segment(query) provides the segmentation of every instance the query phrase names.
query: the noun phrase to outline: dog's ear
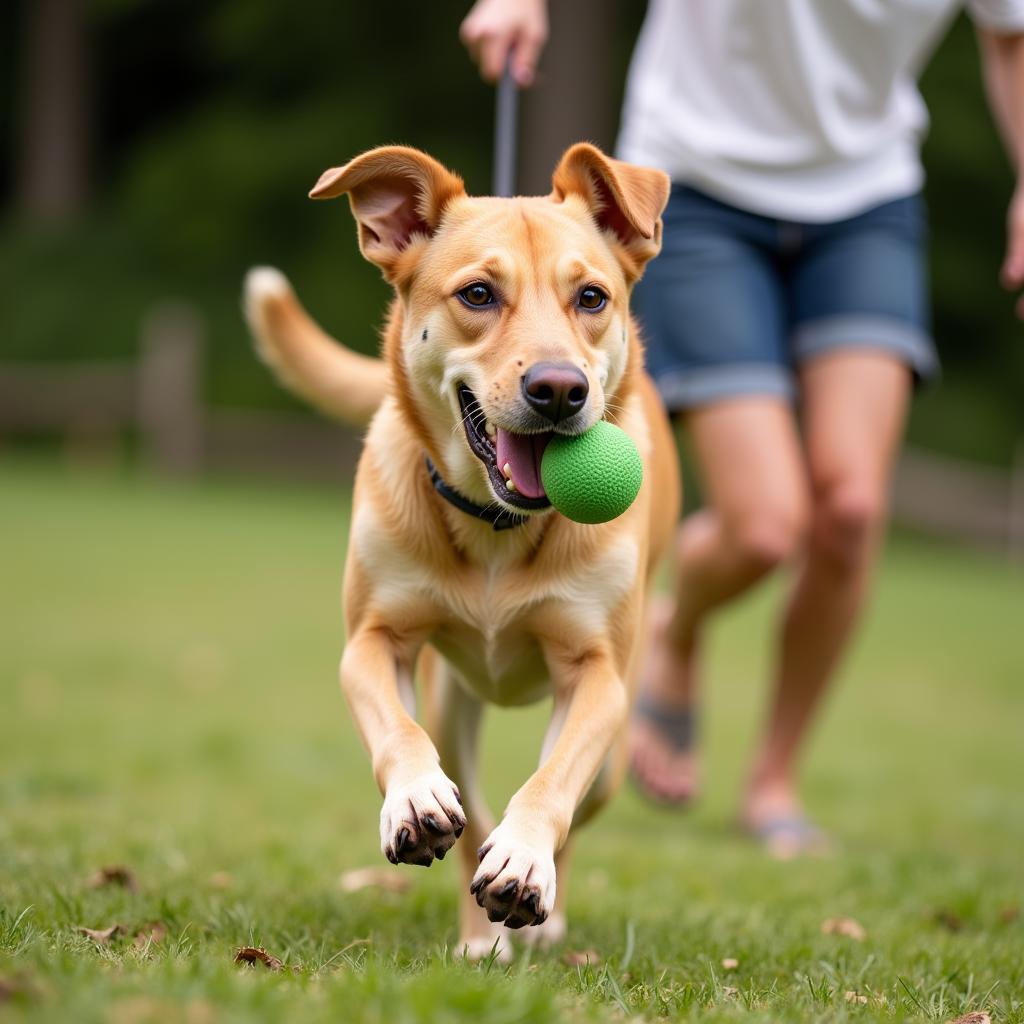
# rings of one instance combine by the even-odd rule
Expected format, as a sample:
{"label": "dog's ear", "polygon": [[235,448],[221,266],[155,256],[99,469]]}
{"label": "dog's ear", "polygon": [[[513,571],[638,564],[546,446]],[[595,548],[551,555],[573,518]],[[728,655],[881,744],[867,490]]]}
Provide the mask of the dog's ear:
{"label": "dog's ear", "polygon": [[429,237],[436,230],[445,207],[454,197],[465,194],[463,181],[425,153],[409,147],[392,146],[372,149],[343,166],[326,170],[309,194],[312,199],[328,199],[348,193],[353,213],[359,225],[359,244],[363,255],[390,276],[402,252],[417,233]]}
{"label": "dog's ear", "polygon": [[580,142],[566,151],[553,175],[553,198],[560,202],[570,195],[580,196],[587,203],[599,228],[613,233],[620,244],[627,274],[634,279],[639,277],[645,264],[659,252],[661,244],[661,215],[669,198],[670,180],[662,171],[621,162],[608,157],[593,145]]}

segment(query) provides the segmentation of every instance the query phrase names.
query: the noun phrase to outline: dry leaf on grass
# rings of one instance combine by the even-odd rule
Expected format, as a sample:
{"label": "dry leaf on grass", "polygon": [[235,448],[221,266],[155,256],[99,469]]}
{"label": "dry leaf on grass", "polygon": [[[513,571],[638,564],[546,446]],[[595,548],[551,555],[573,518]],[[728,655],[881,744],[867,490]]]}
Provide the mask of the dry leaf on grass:
{"label": "dry leaf on grass", "polygon": [[388,868],[374,866],[350,870],[342,874],[339,880],[340,887],[345,892],[349,893],[368,888],[376,888],[392,892],[404,892],[410,887],[411,883],[407,876]]}
{"label": "dry leaf on grass", "polygon": [[93,940],[98,945],[106,945],[112,940],[120,937],[124,935],[126,930],[121,924],[115,924],[105,929],[92,929],[84,927],[79,927],[77,931]]}
{"label": "dry leaf on grass", "polygon": [[849,917],[828,918],[821,924],[821,933],[825,935],[839,935],[847,937],[859,942],[865,940],[867,933],[860,923]]}
{"label": "dry leaf on grass", "polygon": [[720,962],[723,969],[729,971],[735,970],[739,967],[739,962],[737,958],[727,957]]}
{"label": "dry leaf on grass", "polygon": [[133,940],[135,946],[139,948],[145,948],[148,944],[161,942],[168,935],[168,930],[165,924],[160,921],[151,921],[141,926],[135,933]]}
{"label": "dry leaf on grass", "polygon": [[36,993],[32,986],[25,978],[17,976],[0,976],[0,1005],[19,999],[28,999]]}
{"label": "dry leaf on grass", "polygon": [[738,989],[733,986],[723,986],[721,991],[724,996],[728,997],[732,997],[738,995]]}
{"label": "dry leaf on grass", "polygon": [[253,965],[259,961],[270,971],[280,971],[283,967],[283,962],[270,954],[265,950],[257,947],[241,947],[237,952],[234,958],[236,964]]}
{"label": "dry leaf on grass", "polygon": [[988,1012],[982,1011],[975,1011],[968,1013],[946,1023],[949,1024],[991,1024],[991,1018]]}
{"label": "dry leaf on grass", "polygon": [[125,865],[110,865],[101,867],[86,881],[89,888],[99,888],[107,886],[120,886],[132,892],[139,890],[137,879],[133,871]]}
{"label": "dry leaf on grass", "polygon": [[563,964],[570,967],[583,966],[598,966],[601,962],[601,957],[593,950],[589,950],[572,951],[568,951],[562,955],[561,960]]}
{"label": "dry leaf on grass", "polygon": [[952,932],[958,932],[962,930],[964,926],[964,920],[951,910],[940,908],[933,913],[933,920],[938,924]]}
{"label": "dry leaf on grass", "polygon": [[845,992],[844,997],[847,1002],[861,1004],[868,1004],[868,997],[855,991],[850,990]]}

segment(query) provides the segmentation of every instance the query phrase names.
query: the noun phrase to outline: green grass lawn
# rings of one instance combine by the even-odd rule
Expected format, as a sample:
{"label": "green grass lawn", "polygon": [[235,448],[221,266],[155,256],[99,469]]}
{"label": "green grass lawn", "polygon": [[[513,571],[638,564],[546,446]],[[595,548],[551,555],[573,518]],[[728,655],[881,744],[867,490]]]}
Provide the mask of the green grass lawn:
{"label": "green grass lawn", "polygon": [[[871,613],[810,751],[807,773],[810,808],[843,845],[833,860],[782,864],[768,861],[733,828],[736,798],[765,693],[765,665],[779,590],[767,590],[723,613],[712,634],[705,716],[707,793],[691,812],[652,809],[628,790],[582,835],[570,888],[570,938],[563,950],[522,956],[512,967],[467,964],[454,957],[456,868],[452,858],[429,869],[388,868],[412,883],[407,892],[343,891],[338,878],[348,868],[386,864],[377,849],[378,797],[337,689],[335,668],[341,647],[339,588],[348,512],[344,491],[242,481],[179,486],[110,474],[67,474],[48,462],[6,460],[0,475],[0,1017],[81,1022],[318,1020],[409,1022],[679,1019],[742,1021],[944,1020],[985,1008],[997,1023],[1024,1021],[1024,841],[1024,579],[992,559],[903,538],[890,546]],[[483,750],[488,788],[498,806],[531,770],[537,754],[544,709],[492,714]],[[138,878],[138,890],[88,885],[94,870],[109,864],[128,864]],[[262,945],[286,964],[278,973],[233,964],[239,945]],[[826,917],[853,916],[867,932],[863,941],[820,932]],[[128,936],[100,947],[76,930],[118,923]],[[151,920],[164,923],[166,937],[136,946],[131,936]],[[565,951],[592,950],[601,960],[587,967],[563,964]]]}

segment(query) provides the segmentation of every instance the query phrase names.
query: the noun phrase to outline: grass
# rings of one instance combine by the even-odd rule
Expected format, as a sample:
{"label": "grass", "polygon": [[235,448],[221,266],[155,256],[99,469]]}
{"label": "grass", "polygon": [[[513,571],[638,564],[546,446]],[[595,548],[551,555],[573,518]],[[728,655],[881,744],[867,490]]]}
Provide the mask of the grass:
{"label": "grass", "polygon": [[[558,952],[523,957],[510,967],[465,964],[455,956],[455,864],[393,870],[413,883],[408,892],[342,891],[337,880],[345,869],[381,863],[376,836],[378,798],[334,681],[341,640],[338,591],[348,510],[343,491],[221,481],[190,487],[100,473],[67,473],[46,462],[6,460],[0,471],[0,980],[21,990],[0,1004],[0,1018],[86,1022],[329,1020],[407,1022],[695,1019],[734,1021],[948,1020],[968,1010],[987,1009],[997,1022],[1024,1022],[1024,923],[1014,916],[1024,881],[1022,578],[990,558],[902,538],[890,547],[869,619],[809,753],[808,796],[815,815],[843,841],[832,860],[779,865],[765,859],[733,830],[735,799],[760,712],[771,621],[780,592],[769,589],[723,613],[711,636],[706,710],[707,794],[692,812],[677,815],[648,807],[628,790],[581,838],[570,888],[570,950],[594,950],[601,962],[567,967]],[[530,770],[538,748],[544,709],[492,714],[484,746],[488,788],[498,806]],[[263,945],[287,965],[280,973],[234,966],[233,953],[245,944]],[[129,864],[139,880],[138,891],[86,884],[98,865]],[[867,930],[864,942],[820,932],[823,919],[851,915]],[[75,929],[124,924],[130,937],[98,947]],[[137,948],[130,934],[152,919],[165,922],[167,938]]]}

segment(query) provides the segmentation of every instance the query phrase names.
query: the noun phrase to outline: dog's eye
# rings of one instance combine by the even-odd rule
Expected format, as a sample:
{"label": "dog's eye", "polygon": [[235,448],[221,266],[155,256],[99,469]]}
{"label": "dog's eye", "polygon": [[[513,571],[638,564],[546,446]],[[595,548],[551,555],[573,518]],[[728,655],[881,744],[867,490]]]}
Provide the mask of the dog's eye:
{"label": "dog's eye", "polygon": [[468,286],[457,293],[458,297],[466,304],[475,308],[485,307],[494,304],[495,298],[491,290],[484,284],[478,282]]}
{"label": "dog's eye", "polygon": [[577,300],[577,305],[581,308],[593,312],[598,311],[604,307],[607,301],[607,297],[601,289],[591,286],[589,286],[581,290]]}

